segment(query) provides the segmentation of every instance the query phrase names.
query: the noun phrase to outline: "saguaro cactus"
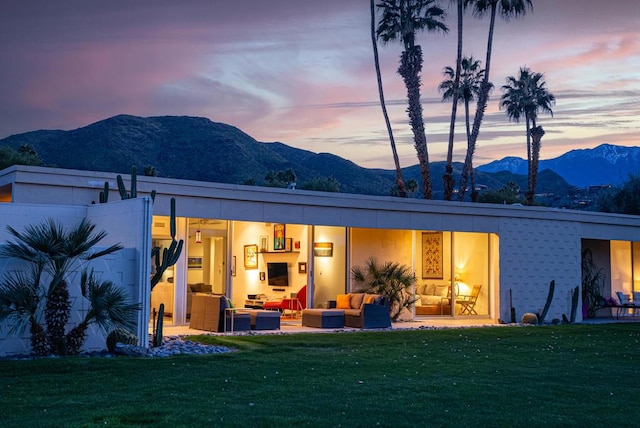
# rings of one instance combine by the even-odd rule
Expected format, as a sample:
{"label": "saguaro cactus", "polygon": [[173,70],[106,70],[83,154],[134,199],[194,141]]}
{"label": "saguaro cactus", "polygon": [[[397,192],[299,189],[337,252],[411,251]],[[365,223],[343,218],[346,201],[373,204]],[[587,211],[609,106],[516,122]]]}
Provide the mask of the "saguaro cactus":
{"label": "saguaro cactus", "polygon": [[151,279],[151,291],[162,277],[164,273],[168,268],[176,263],[181,253],[184,242],[182,239],[180,241],[176,241],[176,217],[175,198],[171,198],[170,225],[170,231],[172,239],[170,246],[162,250],[162,257],[160,257],[160,248],[156,246],[152,250],[152,255],[155,265],[155,272]]}
{"label": "saguaro cactus", "polygon": [[539,314],[539,323],[543,322],[546,316],[550,306],[551,302],[552,301],[555,288],[555,280],[552,280],[549,286],[549,290],[547,298],[545,305],[541,314]]}
{"label": "saguaro cactus", "polygon": [[161,303],[159,307],[158,314],[158,320],[155,331],[153,333],[153,347],[161,346],[163,341],[163,330],[164,308],[164,303]]}
{"label": "saguaro cactus", "polygon": [[125,186],[121,175],[117,175],[117,180],[118,188],[120,195],[123,200],[128,199],[132,199],[137,197],[137,168],[134,166],[132,166],[131,175],[131,190],[132,191],[128,192]]}
{"label": "saguaro cactus", "polygon": [[106,203],[108,202],[109,194],[109,185],[108,181],[105,181],[104,184],[104,189],[100,193],[99,199],[100,203]]}
{"label": "saguaro cactus", "polygon": [[580,292],[580,287],[578,286],[573,289],[572,296],[572,303],[570,317],[570,322],[573,323],[575,322],[578,304]]}

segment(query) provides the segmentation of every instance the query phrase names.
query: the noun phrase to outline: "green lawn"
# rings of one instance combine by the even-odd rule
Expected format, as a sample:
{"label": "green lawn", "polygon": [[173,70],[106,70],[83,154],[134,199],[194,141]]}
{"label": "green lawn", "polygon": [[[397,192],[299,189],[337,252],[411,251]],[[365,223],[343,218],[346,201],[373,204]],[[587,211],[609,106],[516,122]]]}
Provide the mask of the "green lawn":
{"label": "green lawn", "polygon": [[465,329],[222,337],[202,336],[198,338],[238,348],[238,353],[164,358],[62,358],[27,361],[0,361],[0,427],[25,426],[301,426],[507,426],[511,427],[562,426],[637,426],[640,421],[640,324],[622,324],[521,327],[492,327]]}

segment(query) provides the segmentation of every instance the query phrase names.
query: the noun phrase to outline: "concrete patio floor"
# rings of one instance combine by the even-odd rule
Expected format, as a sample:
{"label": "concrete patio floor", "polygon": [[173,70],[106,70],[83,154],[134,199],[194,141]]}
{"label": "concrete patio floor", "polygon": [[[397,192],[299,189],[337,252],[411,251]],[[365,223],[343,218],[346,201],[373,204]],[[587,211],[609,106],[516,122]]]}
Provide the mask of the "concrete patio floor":
{"label": "concrete patio floor", "polygon": [[[188,325],[180,326],[165,326],[163,329],[165,336],[178,336],[208,334],[213,335],[234,335],[283,334],[308,333],[329,333],[339,331],[361,331],[361,329],[347,327],[339,329],[329,328],[324,329],[302,326],[301,319],[287,319],[285,318],[281,320],[281,328],[278,330],[261,330],[241,331],[234,333],[219,333],[194,329],[190,329]],[[508,326],[512,324],[500,324],[489,318],[485,317],[473,317],[439,318],[426,318],[409,321],[404,321],[393,323],[391,328],[396,330],[413,329],[446,328],[484,327],[491,326]],[[589,319],[582,321],[583,324],[597,324],[631,322],[640,322],[640,316],[626,316],[619,318],[613,318],[605,317]]]}
{"label": "concrete patio floor", "polygon": [[[176,336],[206,334],[220,335],[229,334],[235,334],[239,335],[248,334],[283,334],[306,333],[325,333],[339,331],[360,331],[361,329],[347,327],[339,329],[329,328],[324,329],[302,326],[301,319],[285,319],[281,319],[281,328],[278,330],[262,330],[242,331],[235,333],[217,333],[206,331],[190,329],[188,325],[182,326],[165,326],[163,329],[165,336]],[[499,324],[488,318],[484,317],[468,317],[470,318],[443,319],[429,318],[410,321],[405,321],[393,323],[392,328],[398,330],[402,329],[441,328],[449,327],[454,328],[468,327],[495,326]]]}

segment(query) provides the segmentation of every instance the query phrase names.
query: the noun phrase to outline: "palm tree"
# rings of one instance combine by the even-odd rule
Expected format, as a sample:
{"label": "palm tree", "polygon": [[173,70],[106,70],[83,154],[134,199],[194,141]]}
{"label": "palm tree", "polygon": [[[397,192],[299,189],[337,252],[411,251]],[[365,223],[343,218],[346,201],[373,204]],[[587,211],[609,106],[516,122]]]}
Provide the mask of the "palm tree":
{"label": "palm tree", "polygon": [[[454,183],[452,161],[453,163],[453,151],[455,128],[459,91],[452,91],[451,97],[446,99],[452,99],[452,110],[450,124],[449,138],[445,173],[443,177],[444,197],[445,200],[452,200]],[[451,68],[451,74],[452,84],[455,89],[459,86],[461,70],[463,38],[463,24],[464,4],[464,0],[456,0],[457,10],[457,44],[456,67],[455,72]],[[443,101],[445,100],[443,96]]]}
{"label": "palm tree", "polygon": [[[107,234],[103,231],[94,233],[95,226],[85,219],[68,231],[52,218],[38,225],[27,226],[22,233],[9,226],[7,230],[17,240],[8,242],[0,250],[0,255],[20,259],[30,263],[27,272],[16,272],[13,277],[6,273],[0,284],[0,321],[7,319],[15,320],[15,329],[23,329],[28,325],[32,334],[31,341],[32,351],[40,355],[51,353],[61,355],[74,350],[70,345],[72,337],[66,330],[71,310],[71,302],[67,280],[68,271],[79,263],[110,254],[122,248],[119,243],[98,251],[94,248]],[[44,303],[45,329],[38,318]],[[121,304],[117,299],[109,300],[114,308]]]}
{"label": "palm tree", "polygon": [[[442,94],[442,100],[447,101],[453,99],[458,95],[458,102],[464,103],[465,111],[465,118],[467,142],[467,152],[465,158],[465,165],[469,167],[463,169],[463,173],[470,174],[472,190],[475,188],[475,181],[473,175],[472,159],[473,155],[470,144],[470,136],[471,132],[470,121],[470,102],[476,99],[480,92],[481,84],[484,78],[485,70],[481,69],[481,61],[475,60],[473,56],[461,58],[461,74],[458,85],[454,79],[455,73],[451,66],[444,67],[443,74],[449,78],[440,83],[438,88]],[[461,176],[461,187],[463,183],[463,179]],[[457,92],[454,88],[458,88]],[[466,178],[464,182],[466,186]]]}
{"label": "palm tree", "polygon": [[407,111],[414,138],[414,144],[420,166],[424,197],[426,199],[432,199],[432,187],[426,137],[425,133],[422,107],[420,99],[420,76],[423,60],[421,46],[415,43],[416,32],[424,30],[448,32],[448,28],[443,21],[446,12],[436,4],[436,0],[382,0],[377,5],[383,12],[377,28],[376,35],[384,44],[390,41],[401,40],[404,46],[398,70],[403,79],[407,89],[408,105]]}
{"label": "palm tree", "polygon": [[[489,79],[492,51],[493,37],[495,26],[496,17],[499,13],[503,18],[507,20],[513,17],[519,17],[525,14],[528,8],[533,9],[532,0],[465,0],[465,5],[473,8],[473,13],[479,17],[490,16],[490,21],[487,45],[485,65],[485,73],[478,99],[469,145],[470,145],[469,153],[473,156],[479,134],[480,128],[489,97],[489,93],[493,87]],[[462,177],[463,180],[470,175],[471,164],[465,164]],[[459,191],[459,200],[463,199],[467,184],[465,180],[461,185]]]}
{"label": "palm tree", "polygon": [[517,123],[524,115],[526,130],[526,137],[528,172],[528,188],[526,194],[526,203],[532,206],[534,198],[541,141],[544,134],[542,127],[537,125],[537,117],[539,112],[545,112],[554,115],[551,106],[555,104],[555,96],[547,90],[543,74],[532,72],[527,66],[519,69],[518,77],[511,76],[507,77],[507,84],[502,86],[503,93],[500,103],[500,107],[505,109],[510,120]]}
{"label": "palm tree", "polygon": [[374,58],[377,80],[380,103],[385,121],[393,156],[396,172],[396,177],[397,195],[401,197],[407,197],[407,192],[405,186],[394,138],[390,120],[387,112],[384,95],[380,68],[375,25],[375,11],[374,0],[370,0],[371,26],[371,35],[373,47]]}

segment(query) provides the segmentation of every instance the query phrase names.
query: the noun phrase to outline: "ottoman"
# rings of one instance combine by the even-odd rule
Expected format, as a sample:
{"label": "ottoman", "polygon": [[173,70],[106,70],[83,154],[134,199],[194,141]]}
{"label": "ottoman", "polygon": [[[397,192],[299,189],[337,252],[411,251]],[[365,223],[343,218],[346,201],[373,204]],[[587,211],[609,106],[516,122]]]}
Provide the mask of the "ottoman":
{"label": "ottoman", "polygon": [[319,328],[344,328],[344,310],[338,309],[305,309],[302,314],[302,324],[303,326]]}
{"label": "ottoman", "polygon": [[280,329],[280,311],[260,310],[255,310],[250,312],[251,320],[251,330],[275,330]]}

